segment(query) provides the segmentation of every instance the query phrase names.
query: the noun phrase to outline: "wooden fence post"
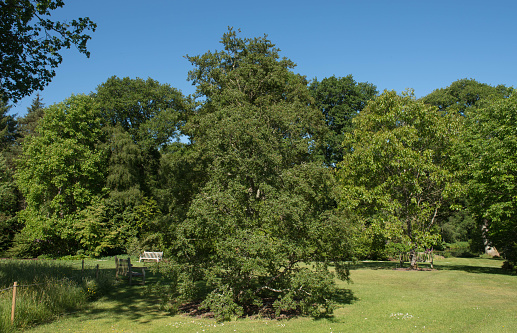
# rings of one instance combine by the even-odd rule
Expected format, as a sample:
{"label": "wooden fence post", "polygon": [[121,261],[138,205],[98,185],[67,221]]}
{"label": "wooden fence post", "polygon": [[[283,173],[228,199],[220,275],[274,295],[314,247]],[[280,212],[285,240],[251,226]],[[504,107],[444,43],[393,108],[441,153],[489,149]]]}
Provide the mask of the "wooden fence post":
{"label": "wooden fence post", "polygon": [[97,264],[96,269],[96,279],[98,279],[99,275],[99,264]]}
{"label": "wooden fence post", "polygon": [[131,287],[132,279],[132,269],[131,264],[129,256],[127,260],[128,270],[129,280],[129,284]]}
{"label": "wooden fence post", "polygon": [[17,282],[14,282],[13,289],[12,307],[11,320],[11,324],[14,324],[15,312],[16,302],[17,284],[18,286]]}

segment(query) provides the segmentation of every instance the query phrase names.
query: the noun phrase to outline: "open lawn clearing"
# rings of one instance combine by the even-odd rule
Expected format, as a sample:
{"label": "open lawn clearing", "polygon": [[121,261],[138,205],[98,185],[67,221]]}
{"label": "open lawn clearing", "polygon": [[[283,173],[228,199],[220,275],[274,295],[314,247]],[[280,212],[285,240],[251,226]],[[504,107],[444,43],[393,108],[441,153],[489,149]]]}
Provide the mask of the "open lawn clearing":
{"label": "open lawn clearing", "polygon": [[263,319],[244,319],[218,324],[214,320],[188,317],[182,315],[170,316],[160,311],[154,301],[146,298],[143,287],[122,285],[110,296],[93,303],[88,310],[63,316],[59,321],[32,329],[30,333],[47,332],[447,332],[517,332],[517,277],[504,274],[499,268],[503,262],[497,260],[448,258],[436,260],[437,271],[397,271],[392,269],[396,263],[371,262],[361,263],[358,268],[351,271],[352,284],[343,283],[342,287],[350,290],[352,294],[345,294],[333,317],[315,320],[310,318],[299,318],[290,320],[274,321]]}

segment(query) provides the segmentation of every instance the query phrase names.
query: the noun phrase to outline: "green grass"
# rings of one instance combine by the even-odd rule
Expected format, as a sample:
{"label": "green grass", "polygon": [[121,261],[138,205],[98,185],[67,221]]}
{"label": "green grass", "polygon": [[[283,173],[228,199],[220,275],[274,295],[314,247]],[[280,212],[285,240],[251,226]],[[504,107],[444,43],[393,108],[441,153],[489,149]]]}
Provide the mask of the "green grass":
{"label": "green grass", "polygon": [[[436,271],[402,271],[394,270],[396,262],[366,262],[358,264],[351,272],[352,284],[341,283],[344,291],[333,317],[320,319],[302,318],[278,321],[261,318],[244,319],[218,324],[215,320],[189,317],[182,315],[170,316],[159,310],[158,301],[145,295],[145,288],[141,286],[129,286],[125,283],[118,284],[113,292],[93,303],[85,310],[66,314],[54,322],[31,329],[30,333],[53,332],[398,332],[517,332],[517,277],[506,273],[500,269],[502,261],[498,260],[474,258],[470,259],[448,258],[435,261]],[[153,275],[149,274],[149,282],[153,281]],[[108,268],[114,262],[106,262]]]}
{"label": "green grass", "polygon": [[[64,313],[68,313],[82,309],[91,301],[110,290],[113,280],[112,275],[108,276],[105,271],[96,272],[96,266],[86,265],[83,270],[81,262],[42,260],[0,260],[0,332],[8,332],[28,328],[32,326],[54,320]],[[16,307],[14,324],[11,323],[11,312],[13,291],[12,287],[14,282],[17,282]]]}

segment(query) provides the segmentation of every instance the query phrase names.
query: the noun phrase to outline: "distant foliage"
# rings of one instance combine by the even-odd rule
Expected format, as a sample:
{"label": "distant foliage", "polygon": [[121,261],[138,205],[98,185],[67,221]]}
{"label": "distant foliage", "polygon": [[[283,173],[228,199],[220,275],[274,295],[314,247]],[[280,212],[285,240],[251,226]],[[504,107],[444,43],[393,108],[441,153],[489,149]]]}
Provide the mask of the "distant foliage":
{"label": "distant foliage", "polygon": [[440,111],[444,111],[462,114],[468,109],[480,106],[484,101],[496,98],[506,98],[512,93],[512,89],[503,85],[499,85],[494,87],[487,84],[481,83],[473,79],[462,79],[454,82],[449,86],[445,88],[436,89],[431,93],[421,99],[424,103],[434,105],[438,107]]}
{"label": "distant foliage", "polygon": [[398,95],[394,92],[386,91],[373,101],[353,120],[354,130],[346,134],[344,144],[345,154],[337,172],[342,195],[340,207],[351,216],[356,215],[364,227],[363,236],[374,257],[382,255],[382,250],[388,250],[393,255],[402,252],[414,252],[430,248],[440,240],[437,218],[441,209],[447,208],[448,199],[460,191],[460,186],[455,177],[455,168],[450,158],[453,146],[458,134],[458,126],[453,114],[445,117],[434,107],[416,101],[410,93]]}
{"label": "distant foliage", "polygon": [[469,202],[471,210],[479,221],[487,226],[489,239],[498,250],[503,253],[511,265],[517,265],[517,225],[515,217],[517,192],[515,186],[517,174],[517,126],[517,96],[514,92],[510,97],[493,101],[475,111],[468,117],[464,140],[459,152],[463,160],[468,162],[465,167],[469,191]]}
{"label": "distant foliage", "polygon": [[332,76],[319,81],[316,79],[311,82],[309,86],[311,94],[315,101],[315,106],[323,113],[328,130],[325,137],[325,144],[322,148],[325,163],[330,166],[334,166],[343,159],[343,154],[342,143],[344,139],[344,134],[350,132],[353,128],[352,119],[362,111],[369,101],[375,98],[378,92],[375,85],[365,82],[356,82],[351,75],[344,77],[338,77]]}

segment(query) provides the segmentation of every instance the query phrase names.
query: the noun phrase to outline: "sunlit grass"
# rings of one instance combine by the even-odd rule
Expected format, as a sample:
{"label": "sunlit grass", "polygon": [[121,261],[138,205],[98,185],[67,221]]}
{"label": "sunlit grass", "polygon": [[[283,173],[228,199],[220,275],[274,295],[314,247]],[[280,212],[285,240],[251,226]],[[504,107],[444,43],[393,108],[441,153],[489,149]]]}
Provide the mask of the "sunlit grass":
{"label": "sunlit grass", "polygon": [[300,318],[279,321],[262,318],[247,318],[218,324],[213,319],[192,317],[183,315],[171,316],[159,310],[158,301],[148,298],[143,287],[120,284],[115,292],[103,297],[86,310],[66,315],[58,321],[32,329],[30,332],[230,332],[443,332],[517,332],[517,322],[514,317],[517,312],[517,276],[508,275],[500,269],[502,260],[446,258],[437,260],[434,265],[439,269],[431,271],[402,271],[394,270],[396,262],[376,262],[360,263],[357,268],[351,270],[352,284],[339,282],[341,287],[350,290],[350,298],[344,298],[332,317],[320,319]]}

